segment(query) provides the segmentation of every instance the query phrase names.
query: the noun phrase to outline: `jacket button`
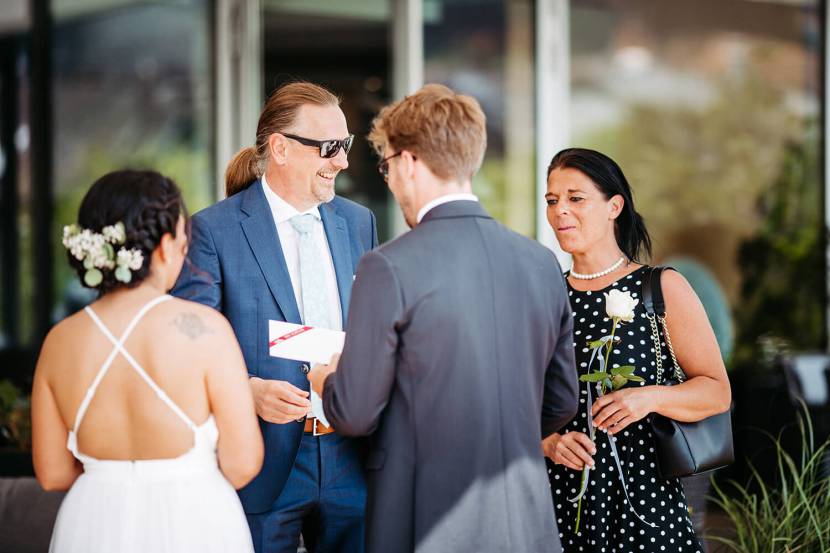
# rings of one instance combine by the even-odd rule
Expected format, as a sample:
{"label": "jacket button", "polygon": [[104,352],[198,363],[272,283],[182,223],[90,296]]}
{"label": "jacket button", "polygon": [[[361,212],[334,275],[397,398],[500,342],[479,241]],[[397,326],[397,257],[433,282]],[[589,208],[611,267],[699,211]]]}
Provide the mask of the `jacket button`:
{"label": "jacket button", "polygon": [[304,374],[308,374],[310,371],[310,367],[308,364],[304,363],[302,365],[301,363],[300,369]]}

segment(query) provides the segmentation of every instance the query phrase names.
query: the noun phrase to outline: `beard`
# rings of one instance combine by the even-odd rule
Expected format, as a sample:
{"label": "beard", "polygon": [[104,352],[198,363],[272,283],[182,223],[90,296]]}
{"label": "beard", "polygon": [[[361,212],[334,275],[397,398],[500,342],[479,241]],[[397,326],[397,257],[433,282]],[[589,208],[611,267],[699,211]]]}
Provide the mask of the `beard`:
{"label": "beard", "polygon": [[316,199],[321,203],[328,203],[334,198],[335,194],[335,189],[334,184],[329,185],[318,181],[314,183],[312,189],[312,193]]}
{"label": "beard", "polygon": [[417,215],[414,210],[411,206],[411,202],[406,199],[401,198],[398,202],[399,207],[402,214],[405,222],[410,229],[414,229],[417,224]]}

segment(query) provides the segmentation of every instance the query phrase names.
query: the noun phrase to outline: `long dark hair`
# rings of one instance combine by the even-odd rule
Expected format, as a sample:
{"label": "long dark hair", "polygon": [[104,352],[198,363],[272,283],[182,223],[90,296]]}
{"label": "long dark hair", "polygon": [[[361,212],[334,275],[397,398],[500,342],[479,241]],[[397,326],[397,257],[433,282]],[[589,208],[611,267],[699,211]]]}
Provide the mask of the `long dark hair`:
{"label": "long dark hair", "polygon": [[[79,210],[78,226],[98,233],[106,226],[120,222],[124,223],[126,239],[124,245],[126,249],[138,249],[143,254],[143,264],[138,270],[132,271],[132,280],[127,284],[118,281],[112,270],[103,270],[103,281],[95,287],[101,295],[119,288],[132,288],[138,285],[149,275],[151,254],[159,244],[164,234],[169,233],[175,237],[177,224],[180,216],[185,217],[185,232],[189,238],[189,218],[180,190],[174,181],[154,171],[120,170],[105,174],[94,183],[83,199]],[[83,284],[88,287],[84,280],[85,266],[67,251],[69,262],[78,274]]]}
{"label": "long dark hair", "polygon": [[652,254],[652,243],[643,218],[635,209],[631,187],[618,164],[609,157],[597,151],[581,148],[569,148],[558,152],[553,158],[547,170],[547,178],[554,169],[568,168],[575,169],[581,172],[591,180],[607,199],[620,194],[624,200],[623,210],[615,221],[615,235],[617,243],[622,251],[630,260],[640,261],[643,253],[650,258]]}

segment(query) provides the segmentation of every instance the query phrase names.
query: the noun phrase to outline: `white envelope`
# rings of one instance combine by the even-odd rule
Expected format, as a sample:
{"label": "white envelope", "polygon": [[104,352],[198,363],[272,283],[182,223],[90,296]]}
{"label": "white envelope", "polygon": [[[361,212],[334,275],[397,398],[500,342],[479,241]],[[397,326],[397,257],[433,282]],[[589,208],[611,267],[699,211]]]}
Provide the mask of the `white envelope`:
{"label": "white envelope", "polygon": [[345,332],[278,321],[269,320],[269,352],[271,356],[313,363],[328,363],[332,355],[342,351],[345,338]]}
{"label": "white envelope", "polygon": [[[341,331],[312,327],[279,321],[269,320],[269,352],[271,356],[312,363],[328,363],[332,355],[342,351],[346,334]],[[327,427],[331,426],[325,416],[321,397],[312,390],[310,396],[312,414]]]}

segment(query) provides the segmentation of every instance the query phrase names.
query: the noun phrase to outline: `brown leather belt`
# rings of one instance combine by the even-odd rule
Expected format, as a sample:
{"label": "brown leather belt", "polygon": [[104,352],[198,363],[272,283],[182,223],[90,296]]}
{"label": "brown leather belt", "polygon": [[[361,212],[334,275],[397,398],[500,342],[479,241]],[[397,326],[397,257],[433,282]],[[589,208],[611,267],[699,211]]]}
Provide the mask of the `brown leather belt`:
{"label": "brown leather belt", "polygon": [[326,426],[316,418],[312,417],[307,417],[305,421],[304,430],[305,433],[309,433],[315,436],[319,436],[329,434],[334,432],[334,429]]}

